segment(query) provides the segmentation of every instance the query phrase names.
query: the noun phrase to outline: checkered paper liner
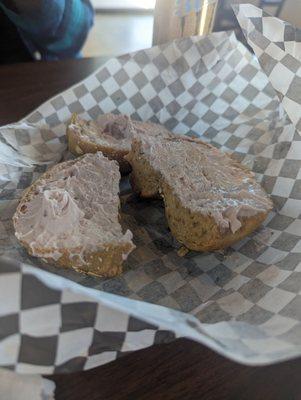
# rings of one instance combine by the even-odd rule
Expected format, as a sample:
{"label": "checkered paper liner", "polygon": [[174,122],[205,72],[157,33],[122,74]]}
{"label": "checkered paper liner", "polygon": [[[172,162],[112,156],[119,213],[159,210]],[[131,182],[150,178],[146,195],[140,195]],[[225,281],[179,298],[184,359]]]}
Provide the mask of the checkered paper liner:
{"label": "checkered paper liner", "polygon": [[[183,336],[205,344],[221,354],[246,364],[261,365],[301,355],[301,251],[300,228],[301,138],[286,115],[273,89],[254,56],[230,33],[223,32],[204,37],[183,38],[161,46],[111,59],[88,78],[45,103],[21,122],[0,128],[0,180],[1,190],[0,241],[2,252],[10,261],[2,260],[0,272],[0,365],[22,372],[55,373],[86,369],[111,361],[128,352]],[[168,231],[161,201],[144,201],[132,195],[126,180],[121,181],[122,223],[132,230],[137,248],[126,261],[124,273],[119,277],[108,279],[85,276],[70,270],[59,269],[41,264],[40,260],[30,257],[14,237],[11,219],[23,190],[50,165],[67,156],[65,136],[66,123],[74,111],[88,119],[96,119],[103,112],[127,113],[136,119],[158,121],[176,133],[195,135],[230,153],[255,172],[258,180],[272,197],[275,206],[262,228],[224,252],[200,253],[191,252],[183,258],[177,254],[179,245]]]}
{"label": "checkered paper liner", "polygon": [[270,15],[264,11],[250,4],[233,5],[234,11],[248,43],[251,47],[256,55],[262,68],[265,72],[274,88],[285,110],[299,132],[301,132],[301,33],[301,29],[295,27],[288,23]]}

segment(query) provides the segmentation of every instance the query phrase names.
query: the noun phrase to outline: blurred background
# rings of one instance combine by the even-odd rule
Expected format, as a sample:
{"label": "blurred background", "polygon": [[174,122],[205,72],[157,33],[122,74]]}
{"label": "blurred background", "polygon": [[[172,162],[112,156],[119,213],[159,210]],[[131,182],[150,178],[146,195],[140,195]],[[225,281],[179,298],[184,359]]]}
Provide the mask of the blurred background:
{"label": "blurred background", "polygon": [[[235,4],[248,2],[263,9],[270,14],[281,18],[301,28],[301,0],[217,0],[208,2],[204,0],[26,0],[0,0],[0,64],[39,60],[55,60],[85,57],[114,56],[150,47],[154,44],[164,43],[177,38],[199,34],[207,34],[212,31],[235,30],[238,39],[244,42],[244,37],[239,27],[231,6]],[[204,5],[200,11],[200,4]]]}
{"label": "blurred background", "polygon": [[[150,47],[152,43],[155,0],[92,0],[96,13],[95,22],[87,41],[83,49],[83,56],[90,57],[104,55],[115,55]],[[244,3],[251,3],[264,9],[269,13],[294,24],[301,28],[301,0],[219,0],[213,27],[213,31],[236,29],[236,33],[240,36],[239,28],[231,8],[231,4]]]}
{"label": "blurred background", "polygon": [[96,12],[94,26],[90,33],[87,41],[83,49],[83,56],[116,55],[152,46],[153,18],[155,4],[155,0],[91,0]]}

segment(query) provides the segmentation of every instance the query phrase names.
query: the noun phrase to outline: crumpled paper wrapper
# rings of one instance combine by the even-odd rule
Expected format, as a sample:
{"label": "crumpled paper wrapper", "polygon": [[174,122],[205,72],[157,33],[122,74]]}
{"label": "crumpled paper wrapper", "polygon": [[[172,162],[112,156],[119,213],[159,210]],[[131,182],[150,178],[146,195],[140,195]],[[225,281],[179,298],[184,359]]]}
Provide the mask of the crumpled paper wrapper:
{"label": "crumpled paper wrapper", "polygon": [[1,399],[6,400],[22,400],[26,399],[35,400],[54,400],[54,394],[55,386],[54,382],[36,375],[25,375],[17,374],[11,371],[3,369],[0,369],[0,393]]}
{"label": "crumpled paper wrapper", "polygon": [[262,68],[273,86],[285,110],[299,132],[301,131],[301,36],[301,29],[295,27],[288,23],[270,15],[264,11],[256,7],[249,4],[233,5],[236,16],[248,43],[251,47],[256,55]]}
{"label": "crumpled paper wrapper", "polygon": [[[263,365],[301,355],[301,265],[300,194],[301,138],[280,104],[277,96],[255,57],[230,33],[214,33],[207,37],[191,37],[110,60],[85,80],[48,101],[19,123],[0,128],[0,174],[1,196],[0,236],[2,252],[6,258],[2,260],[0,271],[0,365],[19,372],[48,374],[88,369],[116,359],[123,354],[180,337],[187,337],[200,342],[229,358],[250,365]],[[144,201],[132,196],[126,181],[121,183],[122,223],[132,230],[137,248],[127,259],[123,276],[111,279],[94,278],[40,264],[40,260],[30,257],[15,239],[11,219],[23,190],[49,166],[66,156],[65,126],[73,111],[88,119],[96,119],[103,112],[127,113],[136,119],[158,121],[174,132],[197,136],[234,156],[254,171],[258,180],[272,197],[275,206],[262,228],[224,252],[200,253],[191,252],[184,257],[178,255],[179,244],[172,238],[166,223],[161,201]]]}

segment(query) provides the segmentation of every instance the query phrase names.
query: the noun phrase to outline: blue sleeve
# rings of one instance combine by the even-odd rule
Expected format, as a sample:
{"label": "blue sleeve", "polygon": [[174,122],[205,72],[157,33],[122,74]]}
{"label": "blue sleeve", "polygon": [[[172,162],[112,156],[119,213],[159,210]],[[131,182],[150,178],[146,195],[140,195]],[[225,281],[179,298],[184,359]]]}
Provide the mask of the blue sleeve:
{"label": "blue sleeve", "polygon": [[13,10],[6,5],[0,0],[0,5],[4,10],[7,15],[17,27],[26,42],[30,44],[42,54],[43,58],[68,58],[77,56],[82,46],[93,23],[94,12],[89,0],[34,0],[14,0],[15,6]]}

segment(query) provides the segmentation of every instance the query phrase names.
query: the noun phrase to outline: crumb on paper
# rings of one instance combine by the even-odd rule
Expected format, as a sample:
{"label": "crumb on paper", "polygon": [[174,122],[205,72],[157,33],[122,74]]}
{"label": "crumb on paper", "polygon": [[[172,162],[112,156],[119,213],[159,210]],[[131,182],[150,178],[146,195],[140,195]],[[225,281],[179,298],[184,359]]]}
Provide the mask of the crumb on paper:
{"label": "crumb on paper", "polygon": [[271,237],[274,233],[274,232],[268,229],[262,229],[261,231],[257,233],[254,239],[257,243],[264,244],[268,244]]}
{"label": "crumb on paper", "polygon": [[265,248],[267,246],[263,243],[258,241],[253,242],[255,243],[254,246],[255,250],[258,252]]}
{"label": "crumb on paper", "polygon": [[226,250],[224,249],[218,249],[220,250],[215,250],[214,253],[218,256],[224,259],[225,257],[226,259]]}
{"label": "crumb on paper", "polygon": [[181,246],[178,250],[177,253],[180,257],[184,257],[189,251],[190,250],[186,247],[185,246]]}

